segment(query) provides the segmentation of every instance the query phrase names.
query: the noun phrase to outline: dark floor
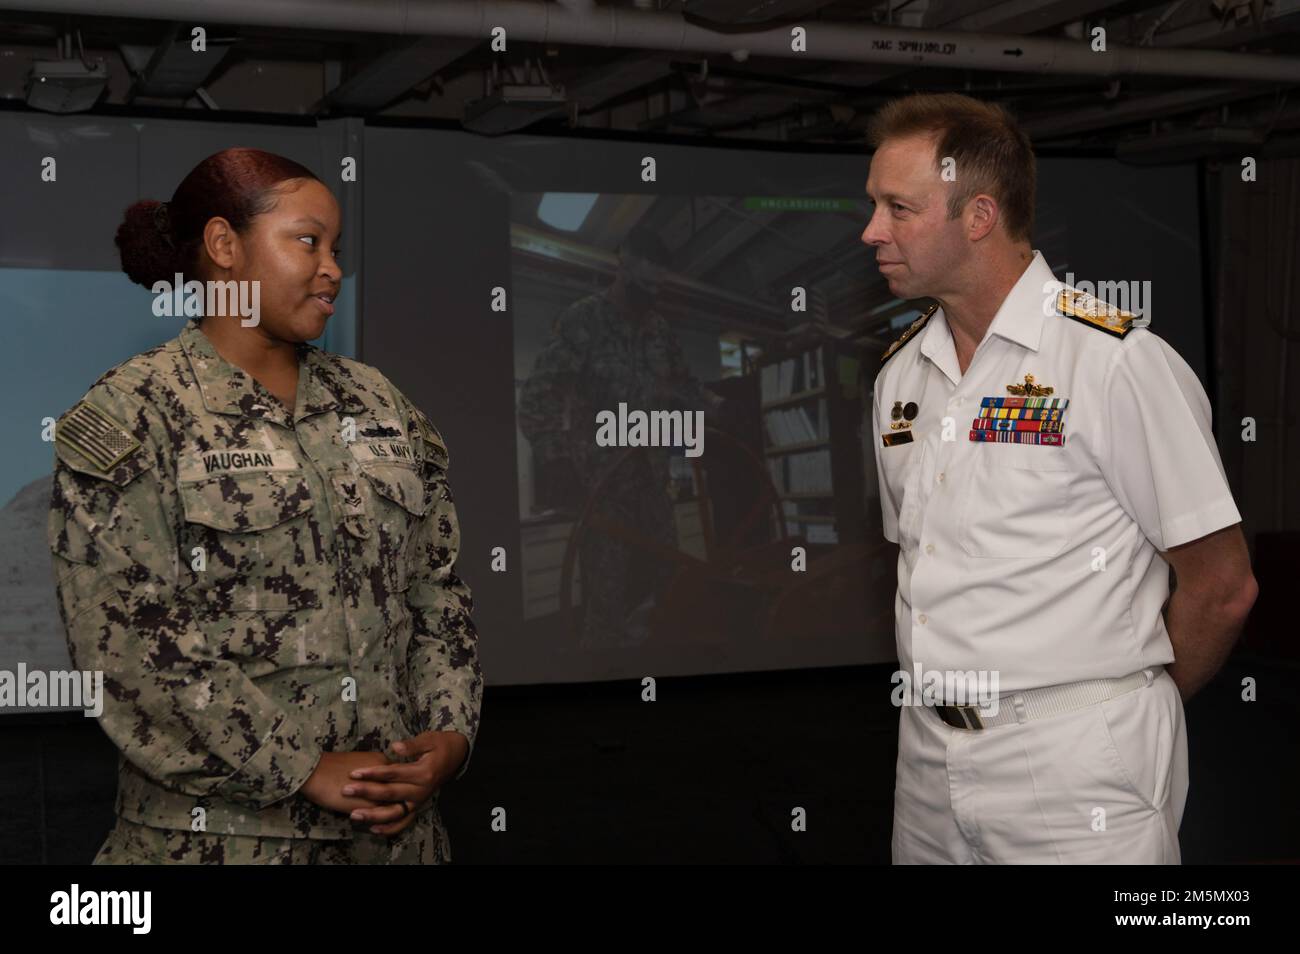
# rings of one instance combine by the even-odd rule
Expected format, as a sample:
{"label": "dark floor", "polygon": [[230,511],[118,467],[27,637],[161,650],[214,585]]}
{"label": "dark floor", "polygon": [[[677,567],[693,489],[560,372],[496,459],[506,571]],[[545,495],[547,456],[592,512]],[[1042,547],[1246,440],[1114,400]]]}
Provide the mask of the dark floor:
{"label": "dark floor", "polygon": [[[488,689],[474,762],[464,779],[448,788],[441,799],[456,863],[676,862],[751,863],[888,862],[898,713],[889,702],[891,665],[872,667],[658,681],[658,702],[642,703],[639,683]],[[1188,707],[1191,788],[1181,833],[1184,863],[1300,861],[1300,821],[1294,809],[1300,750],[1300,669],[1237,658]],[[95,722],[78,715],[0,716],[0,863],[89,863],[113,821],[116,752]],[[1255,677],[1260,702],[1242,703],[1240,685],[1244,676]],[[790,831],[791,807],[807,809],[807,832]],[[493,832],[489,824],[495,807],[506,809],[507,832]]]}

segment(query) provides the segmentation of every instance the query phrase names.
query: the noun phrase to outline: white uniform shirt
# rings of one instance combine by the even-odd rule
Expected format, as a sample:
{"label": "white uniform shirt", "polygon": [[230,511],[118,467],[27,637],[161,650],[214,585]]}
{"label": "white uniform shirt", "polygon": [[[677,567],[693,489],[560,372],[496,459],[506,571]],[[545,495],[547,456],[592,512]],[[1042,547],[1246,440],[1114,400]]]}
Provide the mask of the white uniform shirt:
{"label": "white uniform shirt", "polygon": [[[997,670],[1000,692],[1127,674],[1174,660],[1161,610],[1169,594],[1168,566],[1157,553],[1240,521],[1212,435],[1209,399],[1184,359],[1148,328],[1130,327],[1123,337],[1061,313],[1058,294],[1063,287],[1038,251],[997,312],[964,375],[941,308],[880,367],[874,388],[875,448],[885,537],[900,545],[895,606],[897,647],[902,670]],[[1011,397],[1007,385],[1023,383],[1027,373],[1065,399],[1061,446],[974,441],[969,436],[984,397]],[[916,403],[911,442],[884,446],[895,402]]]}

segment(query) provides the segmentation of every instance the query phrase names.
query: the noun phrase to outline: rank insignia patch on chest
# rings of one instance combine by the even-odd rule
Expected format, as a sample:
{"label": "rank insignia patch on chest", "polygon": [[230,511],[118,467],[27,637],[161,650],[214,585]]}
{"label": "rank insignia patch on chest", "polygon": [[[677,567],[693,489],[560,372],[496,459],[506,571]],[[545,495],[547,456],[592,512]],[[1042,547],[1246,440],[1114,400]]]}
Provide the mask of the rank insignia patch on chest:
{"label": "rank insignia patch on chest", "polygon": [[[1061,447],[1064,443],[1064,415],[1069,403],[1068,397],[1020,396],[991,396],[982,398],[979,417],[973,420],[969,436],[970,441],[1033,444]],[[1032,385],[1032,375],[1026,375],[1026,380]]]}

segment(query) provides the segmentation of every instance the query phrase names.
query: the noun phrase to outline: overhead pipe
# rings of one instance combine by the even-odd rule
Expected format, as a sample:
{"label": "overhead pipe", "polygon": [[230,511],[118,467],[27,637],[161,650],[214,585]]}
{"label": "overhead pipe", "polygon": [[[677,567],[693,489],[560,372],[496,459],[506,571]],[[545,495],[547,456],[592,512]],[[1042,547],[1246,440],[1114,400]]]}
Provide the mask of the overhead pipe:
{"label": "overhead pipe", "polygon": [[265,26],[406,35],[422,35],[489,39],[494,28],[505,28],[507,41],[515,40],[702,54],[727,54],[742,60],[750,56],[879,64],[903,68],[938,67],[1034,73],[1104,76],[1143,75],[1300,84],[1300,58],[1194,49],[1178,50],[1112,46],[1105,52],[1093,52],[1088,37],[1077,40],[843,24],[810,19],[806,24],[806,53],[792,50],[792,24],[754,31],[718,32],[690,23],[681,15],[614,7],[590,7],[583,2],[543,3],[520,0],[224,0],[218,5],[192,0],[16,0],[9,5],[36,12]]}

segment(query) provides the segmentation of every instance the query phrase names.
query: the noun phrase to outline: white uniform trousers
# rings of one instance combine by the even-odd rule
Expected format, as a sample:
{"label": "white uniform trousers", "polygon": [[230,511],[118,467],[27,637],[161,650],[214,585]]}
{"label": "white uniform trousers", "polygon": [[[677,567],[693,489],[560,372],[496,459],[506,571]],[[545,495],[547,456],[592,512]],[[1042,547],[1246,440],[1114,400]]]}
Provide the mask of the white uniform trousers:
{"label": "white uniform trousers", "polygon": [[1177,687],[1163,667],[1156,667],[1153,682],[1114,698],[1058,715],[976,731],[949,727],[930,706],[901,707],[892,853],[895,864],[1180,864],[1178,833],[1188,790],[1187,750],[1184,711]]}

